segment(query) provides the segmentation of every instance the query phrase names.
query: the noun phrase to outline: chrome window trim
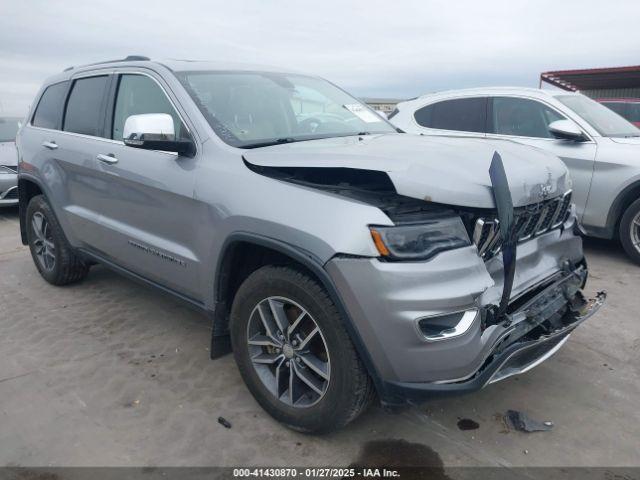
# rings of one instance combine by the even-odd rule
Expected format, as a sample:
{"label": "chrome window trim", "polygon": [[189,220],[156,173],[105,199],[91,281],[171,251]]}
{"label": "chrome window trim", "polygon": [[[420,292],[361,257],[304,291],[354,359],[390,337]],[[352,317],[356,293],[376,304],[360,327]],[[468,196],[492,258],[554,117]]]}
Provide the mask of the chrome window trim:
{"label": "chrome window trim", "polygon": [[[32,126],[33,125],[28,125],[28,127],[37,130],[48,132],[52,132],[56,134],[61,134],[74,137],[77,137],[90,140],[95,140],[118,145],[126,146],[123,141],[113,140],[115,139],[110,139],[72,132],[65,131]],[[160,153],[174,157],[179,155],[175,152],[171,152],[156,150],[147,150],[147,151]]]}
{"label": "chrome window trim", "polygon": [[[193,133],[193,129],[189,125],[171,97],[163,86],[152,74],[128,67],[123,67],[123,69],[111,68],[103,70],[93,70],[89,72],[80,72],[65,80],[50,84],[52,85],[66,81],[72,82],[72,85],[75,80],[94,77],[114,75],[141,75],[151,78],[159,87],[167,99],[185,127],[195,146],[196,150],[195,155],[199,153],[199,146]],[[25,126],[38,130],[63,134],[81,138],[97,140],[126,146],[123,141],[102,137],[83,134],[61,130],[39,127],[32,125],[33,115],[30,120]],[[174,157],[178,157],[177,152],[169,152],[157,150],[147,150],[154,152],[165,154]],[[66,110],[66,103],[72,90],[71,87],[64,102],[64,107]],[[42,91],[46,90],[50,85],[46,85]],[[114,102],[117,98],[117,89],[114,98]]]}

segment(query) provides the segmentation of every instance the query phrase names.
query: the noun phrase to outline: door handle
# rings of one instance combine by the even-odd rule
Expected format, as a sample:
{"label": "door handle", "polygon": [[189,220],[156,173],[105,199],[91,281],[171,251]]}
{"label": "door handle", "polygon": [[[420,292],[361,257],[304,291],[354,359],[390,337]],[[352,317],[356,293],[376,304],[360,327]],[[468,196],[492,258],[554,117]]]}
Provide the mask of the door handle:
{"label": "door handle", "polygon": [[46,141],[42,143],[42,146],[48,149],[53,150],[57,149],[58,147],[58,145],[53,141]]}
{"label": "door handle", "polygon": [[114,154],[100,154],[95,158],[100,161],[107,164],[116,164],[118,161]]}

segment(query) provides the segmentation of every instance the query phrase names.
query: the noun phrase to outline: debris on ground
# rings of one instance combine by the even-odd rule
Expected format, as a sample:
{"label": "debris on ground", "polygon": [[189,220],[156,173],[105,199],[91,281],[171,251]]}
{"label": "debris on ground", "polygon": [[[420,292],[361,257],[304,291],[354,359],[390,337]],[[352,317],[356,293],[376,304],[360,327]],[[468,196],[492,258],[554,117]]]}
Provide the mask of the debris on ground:
{"label": "debris on ground", "polygon": [[141,400],[137,399],[130,402],[124,404],[124,407],[129,408],[137,407],[140,403],[140,401]]}
{"label": "debris on ground", "polygon": [[554,425],[552,421],[547,421],[541,422],[533,419],[523,412],[512,410],[507,410],[506,419],[508,425],[516,430],[525,432],[548,431],[552,429]]}
{"label": "debris on ground", "polygon": [[500,413],[496,413],[493,415],[493,419],[500,423],[502,426],[502,430],[501,428],[500,433],[504,434],[508,434],[510,432],[510,428],[509,423],[506,417],[507,416]]}
{"label": "debris on ground", "polygon": [[230,429],[232,428],[232,424],[227,420],[223,417],[219,416],[221,417],[218,417],[218,423],[224,426],[225,428]]}
{"label": "debris on ground", "polygon": [[457,425],[459,429],[464,431],[469,430],[474,430],[479,428],[479,423],[471,419],[467,418],[459,418]]}

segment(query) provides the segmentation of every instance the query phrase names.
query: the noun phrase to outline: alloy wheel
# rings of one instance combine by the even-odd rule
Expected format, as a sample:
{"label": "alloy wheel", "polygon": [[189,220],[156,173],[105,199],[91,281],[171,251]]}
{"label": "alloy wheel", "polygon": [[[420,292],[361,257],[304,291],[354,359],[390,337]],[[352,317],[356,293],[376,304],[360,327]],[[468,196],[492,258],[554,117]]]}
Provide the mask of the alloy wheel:
{"label": "alloy wheel", "polygon": [[631,239],[632,244],[636,250],[640,251],[640,211],[634,217],[631,223],[630,233]]}
{"label": "alloy wheel", "polygon": [[33,246],[36,257],[41,267],[49,272],[55,268],[56,260],[55,244],[54,244],[52,231],[49,223],[44,215],[40,212],[35,212],[32,217],[32,228],[35,238],[33,241]]}
{"label": "alloy wheel", "polygon": [[294,301],[284,297],[268,297],[258,303],[251,313],[247,328],[247,340],[250,359],[253,367],[264,385],[274,396],[287,405],[298,408],[310,407],[318,402],[325,395],[330,379],[330,360],[326,343],[319,326],[307,310]]}

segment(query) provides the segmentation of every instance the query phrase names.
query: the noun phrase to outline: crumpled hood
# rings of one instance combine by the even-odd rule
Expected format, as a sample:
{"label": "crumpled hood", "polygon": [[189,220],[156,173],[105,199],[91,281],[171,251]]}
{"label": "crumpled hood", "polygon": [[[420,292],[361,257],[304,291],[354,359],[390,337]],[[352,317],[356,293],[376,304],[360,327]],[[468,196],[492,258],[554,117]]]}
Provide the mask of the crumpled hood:
{"label": "crumpled hood", "polygon": [[0,142],[0,166],[17,166],[18,162],[18,156],[15,143],[13,142]]}
{"label": "crumpled hood", "polygon": [[320,168],[337,167],[383,171],[387,173],[399,194],[428,201],[451,205],[485,208],[494,208],[489,169],[494,152],[498,151],[502,158],[509,183],[514,206],[524,206],[565,193],[572,186],[566,167],[557,157],[541,150],[517,144],[512,141],[411,135],[407,134],[387,134],[356,137],[343,137],[293,143],[247,150],[242,157],[251,164],[266,167],[313,167]]}

